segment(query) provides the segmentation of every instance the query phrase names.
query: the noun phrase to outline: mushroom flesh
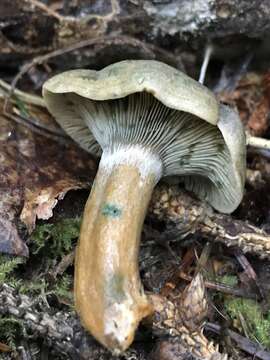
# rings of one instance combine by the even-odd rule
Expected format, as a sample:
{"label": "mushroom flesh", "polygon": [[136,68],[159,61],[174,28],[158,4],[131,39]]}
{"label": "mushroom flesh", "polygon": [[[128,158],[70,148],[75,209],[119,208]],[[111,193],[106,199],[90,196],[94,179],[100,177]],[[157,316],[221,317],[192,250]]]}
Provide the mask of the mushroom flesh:
{"label": "mushroom flesh", "polygon": [[156,61],[133,60],[120,62],[109,66],[100,71],[84,70],[71,70],[55,76],[44,84],[43,95],[49,110],[66,132],[83,148],[101,158],[98,171],[85,208],[79,241],[76,252],[75,275],[75,306],[83,324],[97,340],[115,353],[123,352],[133,341],[135,331],[141,319],[151,313],[152,307],[143,290],[138,269],[138,255],[142,226],[154,186],[163,176],[178,176],[186,188],[212,205],[218,211],[230,213],[240,204],[243,194],[245,167],[245,135],[237,114],[232,109],[218,103],[214,95],[205,87],[172,67]]}

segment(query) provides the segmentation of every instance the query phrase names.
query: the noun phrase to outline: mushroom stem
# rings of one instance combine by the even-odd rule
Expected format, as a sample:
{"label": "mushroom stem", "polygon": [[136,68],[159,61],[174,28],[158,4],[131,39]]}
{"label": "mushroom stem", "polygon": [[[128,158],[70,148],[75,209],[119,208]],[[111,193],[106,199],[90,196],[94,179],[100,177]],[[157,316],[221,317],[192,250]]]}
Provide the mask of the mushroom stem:
{"label": "mushroom stem", "polygon": [[147,173],[142,174],[139,168],[135,166],[132,159],[128,161],[133,164],[122,163],[111,165],[111,159],[104,159],[105,155],[103,154],[93,187],[85,208],[79,242],[76,252],[75,277],[75,305],[84,326],[99,341],[106,347],[116,354],[125,350],[131,343],[140,320],[152,312],[152,307],[143,291],[139,276],[138,263],[138,255],[141,232],[146,212],[153,189],[159,177],[155,172],[148,171],[146,158],[146,165]]}

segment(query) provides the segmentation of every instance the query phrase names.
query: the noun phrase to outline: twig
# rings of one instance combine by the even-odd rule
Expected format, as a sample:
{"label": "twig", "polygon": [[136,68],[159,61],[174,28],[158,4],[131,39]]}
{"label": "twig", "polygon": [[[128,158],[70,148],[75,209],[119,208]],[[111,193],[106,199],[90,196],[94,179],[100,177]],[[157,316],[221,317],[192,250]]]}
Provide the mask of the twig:
{"label": "twig", "polygon": [[[231,338],[232,339],[236,342],[238,347],[242,350],[253,356],[262,360],[270,360],[270,353],[269,351],[265,351],[260,345],[255,343],[248,339],[233,331],[228,329],[227,331],[226,331]],[[212,323],[208,322],[205,326],[205,330],[211,331],[217,334],[221,334],[222,333],[222,329],[219,325]]]}
{"label": "twig", "polygon": [[[158,52],[164,56],[165,56],[171,61],[175,63],[175,57],[170,54],[166,51],[155,46],[144,42],[132,37],[128,36],[118,35],[120,36],[103,36],[85,40],[76,43],[66,47],[67,48],[58,49],[41,56],[36,57],[29,62],[23,65],[21,69],[18,73],[14,78],[11,84],[11,88],[10,95],[12,94],[20,78],[36,65],[40,65],[48,60],[61,55],[66,54],[70,52],[78,50],[85,47],[100,43],[107,44],[105,43],[113,44],[122,44],[124,43],[131,46],[136,46],[143,50],[147,54],[155,59],[155,52]],[[180,62],[178,66],[182,67],[184,65]]]}
{"label": "twig", "polygon": [[213,45],[209,44],[206,47],[204,55],[203,63],[201,67],[200,74],[198,82],[202,84],[203,84],[205,79],[206,73],[211,56],[213,52]]}
{"label": "twig", "polygon": [[62,275],[69,266],[74,262],[75,256],[75,250],[71,251],[71,252],[64,256],[55,269],[52,275],[53,275],[55,279],[58,275]]}
{"label": "twig", "polygon": [[254,270],[250,263],[246,257],[242,252],[241,250],[237,249],[234,253],[238,261],[242,267],[244,271],[248,277],[252,282],[255,286],[260,297],[265,300],[265,295],[262,288],[261,287],[258,280],[257,275]]}
{"label": "twig", "polygon": [[36,0],[23,0],[38,8],[42,11],[62,22],[63,21],[74,21],[77,20],[73,17],[66,17],[61,15],[52,9],[50,8],[40,1]]}
{"label": "twig", "polygon": [[15,115],[10,113],[4,112],[5,117],[6,117],[12,120],[21,125],[26,127],[32,131],[38,134],[46,137],[51,139],[55,139],[59,140],[59,138],[66,142],[71,142],[70,138],[63,132],[62,132],[60,128],[59,130],[47,126],[32,118],[26,118],[22,116]]}
{"label": "twig", "polygon": [[[229,295],[232,295],[240,297],[253,299],[257,299],[256,295],[252,293],[249,293],[242,289],[238,288],[234,288],[225,284],[218,283],[216,282],[212,282],[205,280],[204,283],[205,287],[209,289],[215,290]],[[187,274],[185,274],[182,270],[178,275],[180,278],[186,281],[192,281],[193,277]]]}
{"label": "twig", "polygon": [[42,11],[51,16],[55,18],[60,22],[67,22],[86,23],[90,20],[94,18],[98,20],[100,19],[105,21],[109,21],[110,20],[120,11],[118,3],[116,0],[111,0],[111,4],[112,10],[109,14],[103,16],[95,14],[91,14],[83,16],[82,18],[78,18],[71,16],[63,16],[46,5],[40,1],[38,0],[24,0],[27,2],[38,8]]}
{"label": "twig", "polygon": [[257,148],[270,150],[270,140],[263,138],[252,136],[251,135],[247,133],[246,136],[246,142],[247,146],[251,146]]}
{"label": "twig", "polygon": [[[22,91],[18,89],[14,89],[13,92],[13,94],[19,98],[24,102],[30,104],[36,105],[42,107],[46,107],[45,103],[42,97],[30,94]],[[4,80],[0,79],[0,98],[1,96],[5,97],[8,96],[12,88],[10,84],[6,83]]]}

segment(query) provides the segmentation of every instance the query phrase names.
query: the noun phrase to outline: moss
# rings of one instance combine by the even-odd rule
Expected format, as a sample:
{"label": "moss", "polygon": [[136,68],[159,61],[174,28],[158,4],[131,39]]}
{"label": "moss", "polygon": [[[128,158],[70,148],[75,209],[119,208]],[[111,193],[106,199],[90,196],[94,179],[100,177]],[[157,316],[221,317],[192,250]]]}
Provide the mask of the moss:
{"label": "moss", "polygon": [[52,290],[53,293],[59,298],[64,300],[66,302],[64,303],[73,307],[73,303],[74,299],[73,298],[73,294],[71,290],[73,287],[73,280],[72,276],[68,275],[64,275],[59,281],[58,280]]}
{"label": "moss", "polygon": [[19,265],[24,263],[26,261],[24,258],[18,257],[14,257],[7,255],[2,255],[4,254],[0,255],[0,284],[5,283],[7,283],[12,286],[16,287],[19,283],[21,281],[20,279],[16,279],[15,275],[15,271]]}
{"label": "moss", "polygon": [[37,295],[41,293],[46,293],[48,288],[48,285],[44,278],[41,280],[39,279],[36,280],[24,281],[17,286],[16,287],[21,294],[33,295]]}
{"label": "moss", "polygon": [[231,275],[223,275],[225,276],[218,277],[218,281],[223,284],[233,287],[237,286],[238,282],[238,280],[237,276]]}
{"label": "moss", "polygon": [[[35,299],[41,295],[46,298],[58,307],[57,303],[67,306],[67,311],[73,310],[73,275],[65,273],[58,277],[53,277],[55,269],[59,263],[73,248],[79,235],[81,219],[76,217],[75,219],[63,219],[53,224],[49,223],[39,224],[31,236],[30,251],[30,258],[26,258],[14,257],[6,255],[0,255],[0,284],[5,283],[16,289],[19,293],[31,296]],[[19,319],[15,318],[11,315],[5,316],[0,316],[0,342],[9,346],[14,353],[23,336],[23,330],[24,322]],[[54,301],[57,296],[58,302]]]}
{"label": "moss", "polygon": [[70,218],[66,219],[63,219],[58,222],[54,224],[49,223],[38,225],[35,230],[31,236],[32,244],[32,254],[39,254],[42,250],[46,250],[47,256],[55,258],[62,256],[71,250],[73,246],[73,240],[78,238],[80,230],[81,218]]}
{"label": "moss", "polygon": [[[29,259],[4,255],[0,255],[0,284],[5,283],[15,288],[21,293],[31,295],[38,295],[41,293],[46,293],[54,294],[59,298],[63,299],[68,305],[73,303],[73,298],[71,289],[73,280],[72,276],[66,274],[54,280],[48,273],[54,273],[54,268],[65,255],[71,251],[74,246],[79,235],[81,218],[67,219],[63,219],[54,224],[48,223],[38,225],[31,236],[30,255]],[[21,265],[21,268],[17,268]]]}
{"label": "moss", "polygon": [[12,317],[10,317],[0,316],[0,342],[2,342],[7,345],[13,350],[17,349],[16,348],[16,340],[20,338],[23,332],[23,325],[21,321]]}
{"label": "moss", "polygon": [[234,320],[234,325],[239,329],[246,335],[250,337],[249,338],[258,342],[262,345],[270,349],[270,340],[269,336],[270,330],[270,311],[264,316],[259,305],[256,301],[248,299],[234,298],[227,298],[224,303],[227,312],[230,318]]}

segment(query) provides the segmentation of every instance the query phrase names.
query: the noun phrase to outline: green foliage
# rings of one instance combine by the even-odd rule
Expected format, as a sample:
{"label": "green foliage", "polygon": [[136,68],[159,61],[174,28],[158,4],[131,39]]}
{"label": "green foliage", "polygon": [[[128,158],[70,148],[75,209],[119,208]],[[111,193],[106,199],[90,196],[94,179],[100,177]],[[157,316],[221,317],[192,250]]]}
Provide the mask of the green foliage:
{"label": "green foliage", "polygon": [[234,320],[235,326],[242,329],[243,331],[249,338],[258,342],[269,349],[270,349],[270,311],[264,316],[261,309],[259,305],[256,301],[248,299],[234,298],[225,298],[225,307],[229,316]]}
{"label": "green foliage", "polygon": [[21,257],[12,257],[8,255],[5,255],[1,254],[0,257],[0,284],[6,282],[10,285],[13,286],[19,282],[20,280],[15,279],[14,274],[14,272],[18,266],[19,265],[24,263],[25,259]]}
{"label": "green foliage", "polygon": [[[30,259],[5,255],[0,255],[0,283],[6,283],[16,289],[22,294],[26,294],[36,298],[40,295],[45,296],[53,294],[58,298],[59,302],[68,306],[73,311],[73,279],[72,275],[65,274],[54,278],[54,270],[65,255],[71,251],[74,245],[74,241],[79,237],[81,218],[63,219],[53,224],[50,223],[38,225],[31,237],[32,241],[30,248]],[[22,322],[11,316],[0,316],[0,341],[8,345],[15,352],[18,345],[18,341],[22,336]]]}
{"label": "green foliage", "polygon": [[54,224],[42,224],[37,226],[31,237],[33,243],[33,247],[32,252],[35,254],[39,254],[42,250],[46,251],[46,254],[51,257],[56,258],[66,253],[72,249],[72,243],[74,239],[78,238],[79,235],[81,219],[79,218],[71,218],[69,219],[63,219],[58,222]]}
{"label": "green foliage", "polygon": [[73,286],[73,280],[71,276],[69,275],[64,275],[62,278],[57,281],[52,291],[57,297],[68,300],[68,302],[73,303],[73,295],[71,290]]}
{"label": "green foliage", "polygon": [[24,281],[20,283],[17,287],[20,293],[29,295],[32,294],[39,294],[43,292],[46,292],[47,286],[47,284],[45,280],[43,278],[42,280],[38,279],[36,280]]}
{"label": "green foliage", "polygon": [[218,278],[218,281],[220,281],[220,283],[233,287],[234,287],[238,284],[238,280],[237,276],[231,275],[225,275],[223,276]]}
{"label": "green foliage", "polygon": [[12,317],[6,317],[2,316],[4,317],[0,317],[0,342],[2,342],[6,344],[11,347],[14,351],[16,347],[16,339],[17,339],[21,336],[22,332],[22,328],[23,328],[21,320],[16,319]]}

